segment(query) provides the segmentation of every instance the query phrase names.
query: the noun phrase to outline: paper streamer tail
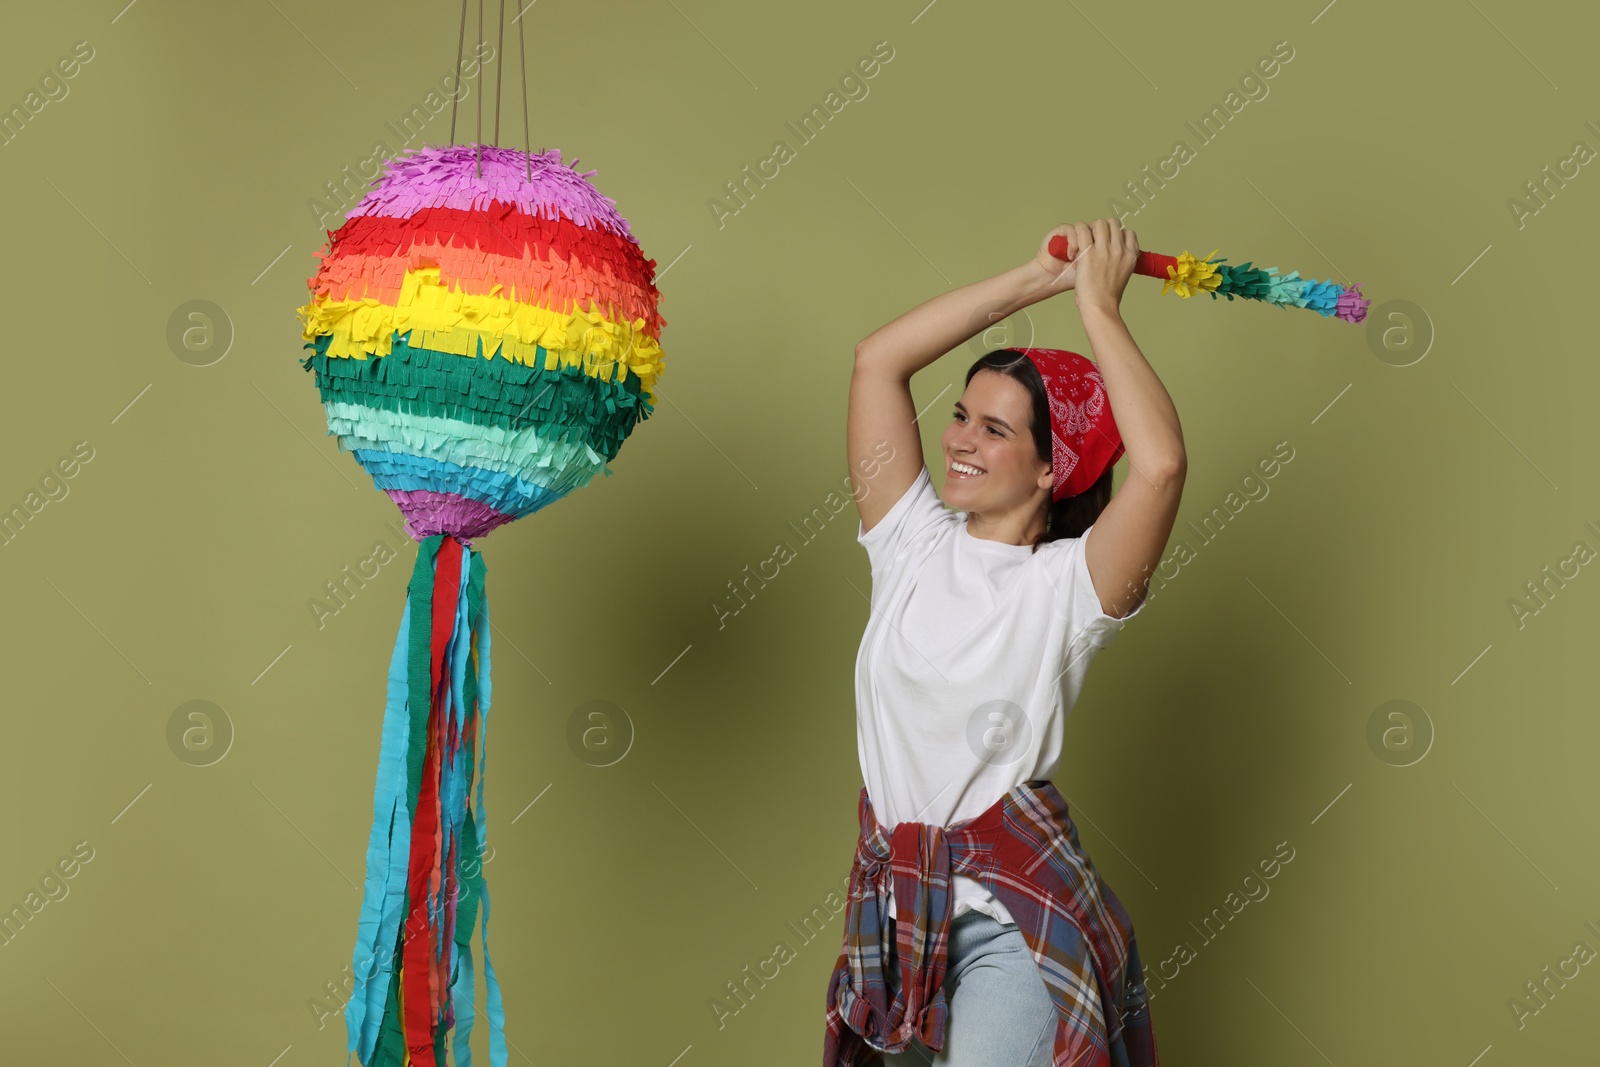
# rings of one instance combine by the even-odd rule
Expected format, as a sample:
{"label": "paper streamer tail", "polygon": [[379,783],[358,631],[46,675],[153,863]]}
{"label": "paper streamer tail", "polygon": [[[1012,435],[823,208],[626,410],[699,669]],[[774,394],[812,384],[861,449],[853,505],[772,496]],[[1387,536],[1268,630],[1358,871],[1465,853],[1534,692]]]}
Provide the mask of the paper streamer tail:
{"label": "paper streamer tail", "polygon": [[487,821],[483,790],[490,689],[490,632],[482,555],[452,535],[433,535],[420,542],[390,668],[367,859],[365,888],[353,958],[354,988],[345,1009],[349,1049],[365,1067],[446,1067],[448,1034],[455,1026],[454,1063],[470,1067],[475,984],[470,942],[482,901],[484,969],[492,1067],[504,1067],[507,1059],[503,1007],[488,948],[488,887],[482,871]]}

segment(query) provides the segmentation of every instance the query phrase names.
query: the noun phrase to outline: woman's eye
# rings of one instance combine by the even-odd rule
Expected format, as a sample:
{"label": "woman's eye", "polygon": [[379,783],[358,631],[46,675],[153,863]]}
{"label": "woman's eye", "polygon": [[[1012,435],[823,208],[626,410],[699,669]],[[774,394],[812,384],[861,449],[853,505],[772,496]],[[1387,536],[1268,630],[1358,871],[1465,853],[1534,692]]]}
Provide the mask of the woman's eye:
{"label": "woman's eye", "polygon": [[[957,410],[952,415],[953,419],[960,421],[964,421],[965,417],[961,411]],[[992,426],[985,427],[995,436],[1004,436],[996,427]]]}

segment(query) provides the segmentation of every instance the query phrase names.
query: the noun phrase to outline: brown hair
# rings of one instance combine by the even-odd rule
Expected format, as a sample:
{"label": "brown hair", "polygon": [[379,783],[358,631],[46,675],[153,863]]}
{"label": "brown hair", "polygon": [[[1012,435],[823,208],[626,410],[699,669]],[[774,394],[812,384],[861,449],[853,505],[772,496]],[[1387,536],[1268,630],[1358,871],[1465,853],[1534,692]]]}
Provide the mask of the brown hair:
{"label": "brown hair", "polygon": [[[1053,462],[1053,444],[1050,428],[1048,400],[1043,381],[1033,361],[1017,349],[1000,349],[986,353],[969,368],[966,377],[967,384],[979,370],[988,370],[1004,374],[1024,385],[1032,399],[1032,431],[1038,457],[1045,462]],[[1090,488],[1081,493],[1048,503],[1046,514],[1047,530],[1033,546],[1060,539],[1081,536],[1099,517],[1112,498],[1113,464],[1108,467]]]}

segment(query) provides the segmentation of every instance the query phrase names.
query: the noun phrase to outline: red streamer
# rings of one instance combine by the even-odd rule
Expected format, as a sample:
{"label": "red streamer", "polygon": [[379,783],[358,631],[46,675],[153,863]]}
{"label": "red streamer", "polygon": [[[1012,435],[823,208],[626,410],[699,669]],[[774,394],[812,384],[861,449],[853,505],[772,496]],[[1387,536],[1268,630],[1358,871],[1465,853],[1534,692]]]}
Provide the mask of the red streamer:
{"label": "red streamer", "polygon": [[445,675],[448,642],[454,628],[460,591],[462,544],[448,535],[441,542],[436,561],[432,608],[430,656],[430,704],[425,755],[412,832],[408,871],[408,895],[410,904],[403,955],[404,1005],[406,1040],[413,1067],[436,1067],[434,1024],[440,1009],[440,997],[448,981],[441,981],[433,955],[435,931],[429,916],[429,903],[436,888],[440,832],[439,817],[440,730],[448,712],[449,680]]}

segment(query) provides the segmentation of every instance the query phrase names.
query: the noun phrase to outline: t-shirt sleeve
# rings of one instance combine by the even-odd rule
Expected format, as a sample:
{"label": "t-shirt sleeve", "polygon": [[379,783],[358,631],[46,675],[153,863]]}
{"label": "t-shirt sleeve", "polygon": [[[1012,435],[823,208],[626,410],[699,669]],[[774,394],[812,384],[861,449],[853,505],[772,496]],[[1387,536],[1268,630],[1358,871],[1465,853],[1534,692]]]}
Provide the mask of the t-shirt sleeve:
{"label": "t-shirt sleeve", "polygon": [[928,469],[924,463],[909,487],[870,531],[864,531],[864,524],[858,520],[858,540],[867,550],[872,571],[876,573],[882,570],[920,535],[940,522],[954,517],[956,513],[947,510],[933,486]]}
{"label": "t-shirt sleeve", "polygon": [[1144,599],[1134,611],[1120,618],[1109,615],[1102,608],[1099,594],[1094,585],[1088,567],[1085,548],[1089,530],[1085,530],[1084,534],[1070,540],[1064,549],[1064,557],[1058,570],[1058,610],[1067,613],[1069,622],[1067,637],[1069,643],[1084,641],[1102,648],[1109,645],[1128,620],[1138,615],[1148,601]]}

